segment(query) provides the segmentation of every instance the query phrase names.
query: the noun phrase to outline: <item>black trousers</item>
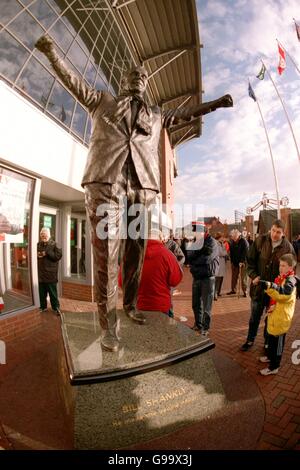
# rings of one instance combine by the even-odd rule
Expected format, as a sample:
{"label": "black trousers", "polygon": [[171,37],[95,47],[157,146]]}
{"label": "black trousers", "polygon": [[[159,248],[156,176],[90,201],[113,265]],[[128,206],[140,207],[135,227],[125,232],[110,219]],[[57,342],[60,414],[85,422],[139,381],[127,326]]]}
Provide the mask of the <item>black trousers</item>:
{"label": "black trousers", "polygon": [[47,307],[47,295],[49,294],[51,306],[53,310],[56,310],[60,308],[60,304],[58,298],[57,287],[57,283],[48,283],[40,282],[39,285],[40,309],[46,309]]}
{"label": "black trousers", "polygon": [[222,276],[223,277],[216,276],[215,279],[215,298],[216,296],[221,294],[221,290],[223,282],[224,277]]}
{"label": "black trousers", "polygon": [[270,361],[269,369],[272,370],[279,368],[283,352],[285,341],[286,334],[275,336],[268,334],[268,342],[267,355]]}

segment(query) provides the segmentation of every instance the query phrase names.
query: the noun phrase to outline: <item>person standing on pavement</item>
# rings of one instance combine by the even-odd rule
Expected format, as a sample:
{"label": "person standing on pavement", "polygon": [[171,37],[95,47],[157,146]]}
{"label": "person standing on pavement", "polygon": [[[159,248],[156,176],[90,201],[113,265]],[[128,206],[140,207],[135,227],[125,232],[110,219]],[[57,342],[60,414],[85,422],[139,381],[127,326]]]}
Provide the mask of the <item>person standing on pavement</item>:
{"label": "person standing on pavement", "polygon": [[[251,312],[247,337],[246,341],[241,347],[241,351],[247,351],[253,346],[259,326],[260,320],[264,310],[269,304],[269,296],[265,293],[261,284],[259,283],[260,279],[266,281],[273,282],[279,273],[279,261],[281,256],[290,253],[296,256],[292,244],[284,237],[284,223],[280,220],[275,220],[272,225],[270,232],[257,237],[251,246],[247,258],[247,273],[251,280],[250,292],[251,302]],[[265,346],[267,346],[267,333],[265,327]]]}
{"label": "person standing on pavement", "polygon": [[208,232],[206,227],[203,227],[203,231],[199,233],[200,237],[188,248],[188,260],[190,267],[190,271],[193,277],[192,294],[192,306],[195,319],[195,323],[193,327],[194,331],[201,331],[203,336],[207,336],[211,322],[211,313],[214,295],[215,285],[215,276],[219,265],[218,246],[216,241]]}
{"label": "person standing on pavement", "polygon": [[57,292],[58,272],[58,267],[59,261],[62,257],[62,253],[61,249],[57,247],[55,241],[50,239],[50,229],[45,227],[41,229],[40,236],[40,240],[37,246],[38,268],[39,293],[40,301],[40,308],[41,312],[47,311],[47,295],[49,294],[51,306],[53,311],[60,315],[60,305]]}
{"label": "person standing on pavement", "polygon": [[234,229],[231,234],[232,238],[230,242],[230,253],[232,273],[231,287],[231,291],[227,293],[227,295],[236,294],[236,288],[238,281],[240,275],[241,278],[242,288],[244,297],[248,296],[247,295],[247,285],[246,262],[246,258],[249,246],[247,241],[242,235],[240,231],[236,229]]}
{"label": "person standing on pavement", "polygon": [[294,269],[296,264],[295,257],[291,254],[287,254],[280,257],[279,274],[274,283],[261,280],[260,283],[265,290],[266,288],[266,293],[271,299],[268,310],[267,317],[268,347],[266,356],[261,356],[259,360],[263,363],[269,363],[267,368],[260,370],[260,374],[264,376],[277,374],[279,369],[283,352],[286,334],[290,328],[295,309],[296,299],[296,281]]}
{"label": "person standing on pavement", "polygon": [[226,272],[226,260],[228,257],[227,251],[223,243],[224,238],[220,232],[218,232],[215,236],[215,241],[216,239],[218,245],[219,267],[216,273],[215,282],[215,287],[214,300],[218,300],[218,296],[221,296],[221,291],[223,280],[225,276]]}
{"label": "person standing on pavement", "polygon": [[[177,242],[170,236],[165,240],[164,239],[164,244],[166,248],[173,253],[176,258],[181,270],[183,271],[183,266],[185,262],[185,256],[181,248]],[[168,315],[173,318],[174,317],[173,304],[173,294],[175,287],[171,287],[171,306],[169,310]]]}

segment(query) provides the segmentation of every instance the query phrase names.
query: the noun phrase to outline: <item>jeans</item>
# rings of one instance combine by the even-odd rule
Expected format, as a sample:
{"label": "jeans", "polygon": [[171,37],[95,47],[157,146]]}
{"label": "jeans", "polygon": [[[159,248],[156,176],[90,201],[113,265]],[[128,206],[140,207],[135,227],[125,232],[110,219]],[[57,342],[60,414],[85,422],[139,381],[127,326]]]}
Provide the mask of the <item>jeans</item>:
{"label": "jeans", "polygon": [[196,326],[205,330],[209,330],[211,319],[211,313],[214,295],[215,283],[215,277],[212,277],[199,280],[194,279],[192,287],[192,306],[194,314]]}
{"label": "jeans", "polygon": [[263,299],[255,300],[251,299],[251,314],[249,322],[249,327],[248,332],[247,341],[252,342],[254,342],[259,326],[260,320],[262,316],[264,310],[267,305],[267,300],[264,295]]}

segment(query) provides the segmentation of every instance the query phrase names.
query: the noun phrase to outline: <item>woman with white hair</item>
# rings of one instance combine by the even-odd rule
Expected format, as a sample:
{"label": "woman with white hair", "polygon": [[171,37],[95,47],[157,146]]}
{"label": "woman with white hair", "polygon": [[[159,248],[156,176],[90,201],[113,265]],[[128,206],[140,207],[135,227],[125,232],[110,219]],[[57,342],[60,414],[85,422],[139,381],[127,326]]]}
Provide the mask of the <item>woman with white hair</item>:
{"label": "woman with white hair", "polygon": [[37,246],[38,266],[39,289],[40,305],[40,311],[43,312],[47,311],[47,295],[49,294],[51,306],[53,311],[60,315],[60,306],[57,292],[58,272],[58,263],[62,256],[62,252],[60,248],[58,248],[54,240],[50,240],[51,234],[49,228],[45,227],[41,229],[40,236],[40,240]]}

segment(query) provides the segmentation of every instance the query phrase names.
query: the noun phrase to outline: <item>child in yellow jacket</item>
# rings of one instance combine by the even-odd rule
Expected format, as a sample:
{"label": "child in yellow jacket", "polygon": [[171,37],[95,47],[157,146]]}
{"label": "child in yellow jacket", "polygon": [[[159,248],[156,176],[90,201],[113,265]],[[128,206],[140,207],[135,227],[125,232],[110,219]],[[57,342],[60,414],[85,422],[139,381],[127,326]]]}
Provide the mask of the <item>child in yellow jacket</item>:
{"label": "child in yellow jacket", "polygon": [[295,309],[296,297],[296,280],[294,270],[296,263],[293,254],[285,254],[280,259],[279,270],[279,274],[274,283],[266,281],[260,281],[266,289],[266,292],[271,298],[268,310],[267,324],[268,342],[267,356],[260,357],[260,362],[269,363],[269,367],[260,370],[261,375],[269,375],[278,373],[283,351],[286,333],[290,328]]}

